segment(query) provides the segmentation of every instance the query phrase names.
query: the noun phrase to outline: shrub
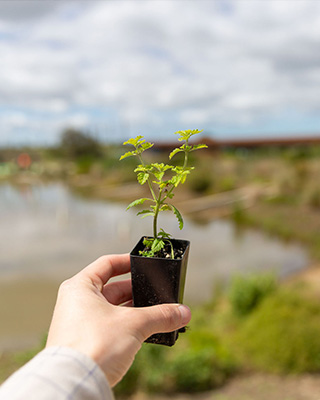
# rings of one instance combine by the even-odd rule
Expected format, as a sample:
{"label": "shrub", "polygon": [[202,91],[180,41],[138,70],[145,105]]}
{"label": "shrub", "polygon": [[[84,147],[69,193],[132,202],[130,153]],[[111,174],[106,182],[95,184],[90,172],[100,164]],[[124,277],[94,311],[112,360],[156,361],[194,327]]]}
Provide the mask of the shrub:
{"label": "shrub", "polygon": [[148,344],[144,344],[137,356],[131,368],[125,377],[117,386],[115,391],[117,395],[131,395],[137,391],[162,393],[183,392],[194,392],[212,389],[223,384],[233,372],[235,368],[234,360],[229,351],[213,333],[206,329],[198,331],[189,331],[187,336],[179,338],[179,346],[168,348]]}
{"label": "shrub", "polygon": [[282,290],[275,293],[265,300],[244,322],[240,327],[236,342],[236,348],[241,350],[241,356],[246,366],[249,362],[252,366],[265,371],[284,373],[318,372],[320,368],[320,305],[295,293]]}
{"label": "shrub", "polygon": [[270,274],[266,274],[262,275],[238,276],[233,278],[230,289],[229,294],[229,300],[231,304],[232,309],[235,314],[240,316],[249,314],[262,300],[264,298],[274,290],[276,286],[276,282],[274,276]]}
{"label": "shrub", "polygon": [[169,366],[169,371],[171,374],[171,378],[174,382],[174,390],[178,392],[197,392],[211,389],[220,386],[226,382],[235,369],[235,365],[234,360],[230,352],[212,332],[207,330],[198,330],[189,333],[188,341],[189,345],[187,350],[179,352],[174,358]]}
{"label": "shrub", "polygon": [[63,153],[72,158],[77,158],[83,156],[92,156],[96,157],[101,156],[101,147],[99,142],[93,138],[86,134],[78,130],[74,129],[67,129],[62,133],[61,138],[60,146],[62,153]]}

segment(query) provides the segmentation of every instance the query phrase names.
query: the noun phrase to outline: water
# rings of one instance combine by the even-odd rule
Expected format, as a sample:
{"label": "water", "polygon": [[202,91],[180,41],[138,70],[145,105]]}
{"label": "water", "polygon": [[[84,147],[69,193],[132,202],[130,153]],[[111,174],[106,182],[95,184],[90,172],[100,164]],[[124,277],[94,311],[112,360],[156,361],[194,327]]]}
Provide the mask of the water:
{"label": "water", "polygon": [[[151,219],[137,217],[134,210],[125,211],[126,204],[86,200],[73,195],[63,184],[54,184],[22,187],[16,187],[6,184],[0,187],[0,350],[15,345],[27,346],[35,341],[35,335],[39,336],[47,330],[51,315],[59,282],[73,275],[102,254],[129,252],[142,235],[151,234]],[[161,227],[172,233],[174,237],[191,240],[191,246],[185,294],[185,303],[196,304],[209,299],[216,284],[227,281],[233,274],[255,271],[273,271],[279,276],[287,275],[305,267],[308,263],[308,256],[300,246],[284,243],[254,230],[246,230],[239,233],[231,222],[224,220],[214,221],[205,225],[197,224],[187,219],[183,231],[179,231],[177,222],[174,216],[163,213],[159,222]]]}

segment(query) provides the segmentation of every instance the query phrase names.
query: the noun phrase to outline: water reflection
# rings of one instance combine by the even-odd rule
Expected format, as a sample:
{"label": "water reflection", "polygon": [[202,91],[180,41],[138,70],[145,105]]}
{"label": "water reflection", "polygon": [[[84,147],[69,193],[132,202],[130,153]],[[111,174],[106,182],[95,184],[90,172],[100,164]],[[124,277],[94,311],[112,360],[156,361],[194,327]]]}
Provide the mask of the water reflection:
{"label": "water reflection", "polygon": [[[36,343],[47,330],[59,282],[71,276],[102,254],[129,252],[134,246],[141,236],[151,233],[151,220],[147,218],[142,220],[136,216],[134,210],[125,211],[126,205],[81,199],[75,196],[62,184],[52,184],[21,188],[5,185],[0,186],[0,349],[29,346]],[[234,273],[252,271],[272,270],[281,276],[295,271],[304,267],[308,261],[306,253],[298,245],[288,245],[254,230],[244,230],[240,235],[232,223],[224,220],[198,225],[189,220],[185,220],[185,229],[180,233],[174,216],[164,213],[161,217],[160,224],[165,230],[170,232],[177,238],[186,238],[191,241],[191,245],[185,294],[185,303],[194,304],[207,300],[212,295],[212,289],[217,282],[226,281]]]}
{"label": "water reflection", "polygon": [[[134,210],[125,211],[125,205],[95,201],[87,201],[76,197],[61,184],[52,184],[45,186],[33,186],[22,191],[9,185],[0,186],[0,279],[11,277],[53,277],[60,280],[72,275],[100,255],[110,253],[128,252],[143,234],[151,234],[151,220],[136,217]],[[187,281],[186,298],[192,301],[201,301],[210,296],[213,280],[225,280],[234,272],[272,270],[282,276],[302,268],[307,264],[307,255],[298,245],[288,245],[254,230],[246,230],[239,234],[231,222],[223,220],[214,221],[205,225],[198,225],[187,219],[183,232],[179,230],[174,216],[163,213],[159,224],[178,238],[183,237],[191,241],[191,249]]]}

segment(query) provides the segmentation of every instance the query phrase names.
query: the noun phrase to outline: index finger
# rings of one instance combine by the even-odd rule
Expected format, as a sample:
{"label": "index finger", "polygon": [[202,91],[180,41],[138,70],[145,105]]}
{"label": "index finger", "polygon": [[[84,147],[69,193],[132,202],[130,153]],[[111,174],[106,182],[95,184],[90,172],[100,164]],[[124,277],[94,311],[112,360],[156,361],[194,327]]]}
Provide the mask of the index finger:
{"label": "index finger", "polygon": [[118,276],[126,273],[130,272],[130,258],[129,254],[115,254],[111,255],[106,255],[99,258],[82,270],[80,274],[85,277],[88,278],[102,289],[102,288],[108,281],[112,277]]}

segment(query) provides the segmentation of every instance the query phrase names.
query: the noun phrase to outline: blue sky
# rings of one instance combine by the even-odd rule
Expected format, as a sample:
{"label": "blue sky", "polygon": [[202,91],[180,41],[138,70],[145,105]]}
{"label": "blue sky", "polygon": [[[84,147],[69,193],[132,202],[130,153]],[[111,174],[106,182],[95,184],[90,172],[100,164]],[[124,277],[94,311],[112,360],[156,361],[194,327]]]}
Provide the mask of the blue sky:
{"label": "blue sky", "polygon": [[106,141],[115,140],[120,141],[141,133],[152,140],[168,138],[175,130],[199,128],[216,138],[307,135],[320,133],[320,2],[312,0],[215,0],[104,0],[98,1],[52,0],[0,1],[0,145],[39,144],[49,145],[57,142],[63,129],[67,127],[81,128]]}

